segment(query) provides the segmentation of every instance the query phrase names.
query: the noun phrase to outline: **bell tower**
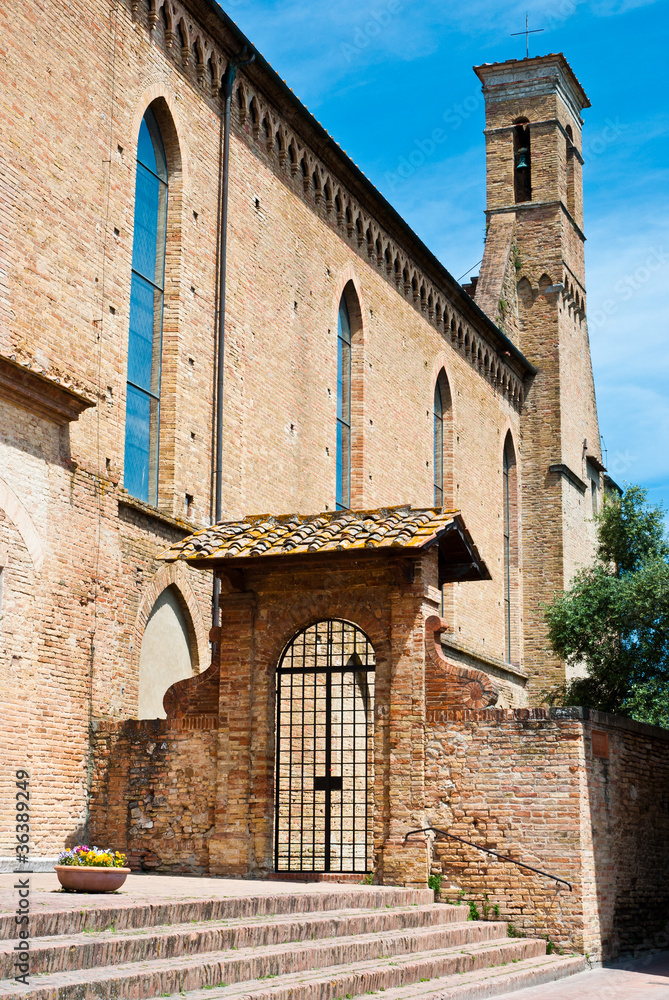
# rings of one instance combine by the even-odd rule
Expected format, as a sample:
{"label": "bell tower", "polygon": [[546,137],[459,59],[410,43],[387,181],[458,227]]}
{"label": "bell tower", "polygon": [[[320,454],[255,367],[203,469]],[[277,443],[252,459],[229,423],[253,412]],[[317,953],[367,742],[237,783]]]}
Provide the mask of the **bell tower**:
{"label": "bell tower", "polygon": [[577,569],[593,560],[595,536],[593,519],[601,493],[601,452],[586,317],[582,181],[582,111],[590,105],[585,93],[562,53],[474,67],[483,87],[486,108],[487,220],[485,252],[476,289],[476,302],[502,328],[538,370],[523,407],[520,448],[521,463],[524,667],[530,672],[530,703],[536,703],[541,693],[565,681],[565,666],[548,653],[541,604],[568,585]]}

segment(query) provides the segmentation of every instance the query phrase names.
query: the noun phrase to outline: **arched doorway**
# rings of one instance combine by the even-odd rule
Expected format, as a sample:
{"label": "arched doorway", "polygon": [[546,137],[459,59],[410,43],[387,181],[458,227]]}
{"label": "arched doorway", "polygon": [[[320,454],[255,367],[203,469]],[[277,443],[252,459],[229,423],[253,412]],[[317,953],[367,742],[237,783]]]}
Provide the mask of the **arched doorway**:
{"label": "arched doorway", "polygon": [[371,643],[361,628],[342,620],[322,620],[299,632],[284,650],[277,669],[275,815],[275,867],[276,871],[368,872],[372,866],[373,723],[375,654]]}

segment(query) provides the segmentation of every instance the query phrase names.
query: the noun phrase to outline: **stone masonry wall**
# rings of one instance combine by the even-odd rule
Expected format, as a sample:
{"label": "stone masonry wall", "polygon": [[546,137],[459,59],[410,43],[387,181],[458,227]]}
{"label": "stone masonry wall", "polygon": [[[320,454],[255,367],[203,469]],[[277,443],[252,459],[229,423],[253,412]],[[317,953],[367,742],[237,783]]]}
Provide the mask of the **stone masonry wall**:
{"label": "stone masonry wall", "polygon": [[129,866],[135,870],[203,874],[209,871],[208,839],[213,832],[216,789],[217,729],[196,729],[198,721],[190,719],[190,729],[183,729],[176,720],[129,721],[124,723],[98,722],[92,728],[93,765],[88,836],[91,841],[127,853]]}

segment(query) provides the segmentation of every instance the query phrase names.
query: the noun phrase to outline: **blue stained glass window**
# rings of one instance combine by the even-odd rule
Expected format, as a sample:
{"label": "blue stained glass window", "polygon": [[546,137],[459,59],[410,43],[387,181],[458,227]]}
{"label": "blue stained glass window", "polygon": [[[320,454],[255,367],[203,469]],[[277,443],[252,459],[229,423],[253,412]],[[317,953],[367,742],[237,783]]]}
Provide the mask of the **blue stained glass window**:
{"label": "blue stained glass window", "polygon": [[142,121],[138,142],[128,351],[124,486],[132,496],[155,504],[157,500],[163,298],[168,186],[165,154],[159,127],[151,111],[147,110]]}
{"label": "blue stained glass window", "polygon": [[151,412],[151,397],[129,384],[127,388],[126,419],[125,471],[124,478],[125,487],[131,495],[148,500],[149,492],[148,478],[149,474],[151,445],[150,438]]}
{"label": "blue stained glass window", "polygon": [[349,315],[344,296],[342,296],[339,307],[338,328],[337,395],[336,481],[336,509],[350,509],[351,426],[351,331]]}
{"label": "blue stained glass window", "polygon": [[154,329],[156,306],[160,307],[159,294],[154,287],[134,272],[131,281],[130,330],[130,342],[132,346],[128,359],[128,372],[127,377],[129,382],[146,391],[152,391],[152,378],[154,363]]}
{"label": "blue stained glass window", "polygon": [[159,260],[157,241],[156,222],[159,216],[161,188],[165,186],[157,177],[149,172],[142,164],[138,164],[136,183],[136,203],[134,225],[133,257],[132,266],[135,271],[158,284],[162,283],[160,274],[156,273]]}

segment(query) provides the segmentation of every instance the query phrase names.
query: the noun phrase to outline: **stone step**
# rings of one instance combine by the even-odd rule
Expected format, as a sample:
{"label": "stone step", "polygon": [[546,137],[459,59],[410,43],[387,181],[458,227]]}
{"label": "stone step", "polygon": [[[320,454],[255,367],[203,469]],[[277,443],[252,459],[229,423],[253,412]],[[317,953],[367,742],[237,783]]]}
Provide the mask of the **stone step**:
{"label": "stone step", "polygon": [[[315,973],[311,976],[284,977],[272,984],[260,981],[235,984],[170,995],[172,1000],[217,1000],[293,1000],[343,1000],[347,997],[357,1000],[369,995],[375,995],[381,1000],[477,1000],[559,980],[583,971],[588,965],[584,956],[547,956],[543,954],[535,957],[503,959],[500,963],[432,978],[423,976],[416,982],[405,981],[403,985],[387,988],[368,989],[363,993],[342,993],[347,984],[361,990],[363,982],[348,977],[345,970],[329,970],[327,975]],[[369,981],[370,970],[361,970],[364,983]]]}
{"label": "stone step", "polygon": [[[333,911],[344,909],[377,908],[429,904],[434,902],[434,893],[430,890],[383,887],[357,887],[347,890],[268,894],[253,894],[253,883],[249,882],[249,896],[223,896],[219,898],[172,899],[155,902],[127,902],[122,893],[105,898],[95,897],[95,906],[90,906],[90,898],[67,894],[60,906],[56,903],[43,911],[34,909],[31,915],[31,934],[33,938],[104,930],[110,928],[117,930],[216,920],[249,918],[282,914]],[[0,940],[12,940],[16,933],[16,925],[13,912],[0,915]]]}
{"label": "stone step", "polygon": [[0,997],[22,1000],[130,1000],[207,990],[202,996],[212,996],[212,990],[227,983],[237,983],[237,994],[271,997],[275,1000],[329,1000],[417,983],[424,979],[433,979],[545,955],[545,941],[537,939],[511,939],[506,936],[506,924],[473,922],[439,928],[441,934],[459,928],[462,932],[461,944],[419,952],[416,947],[421,936],[418,932],[368,935],[326,943],[313,942],[236,952],[199,954],[34,976],[27,987],[7,980],[0,983]]}
{"label": "stone step", "polygon": [[[493,997],[534,986],[538,986],[559,980],[583,971],[588,967],[584,955],[552,956],[543,955],[538,957],[521,960],[514,959],[491,967],[439,978],[384,991],[383,1000],[476,1000],[487,997]],[[189,1000],[193,1000],[198,994],[191,994]],[[207,996],[212,996],[211,991],[207,991]]]}
{"label": "stone step", "polygon": [[[251,920],[242,918],[196,924],[191,923],[120,931],[108,930],[44,937],[31,940],[31,960],[34,968],[44,973],[91,968],[159,958],[171,958],[183,955],[262,947],[293,942],[376,935],[420,929],[439,935],[444,933],[444,925],[461,927],[466,912],[462,907],[432,904],[425,906],[391,907],[281,916]],[[10,978],[14,971],[15,941],[0,943],[0,979]]]}

